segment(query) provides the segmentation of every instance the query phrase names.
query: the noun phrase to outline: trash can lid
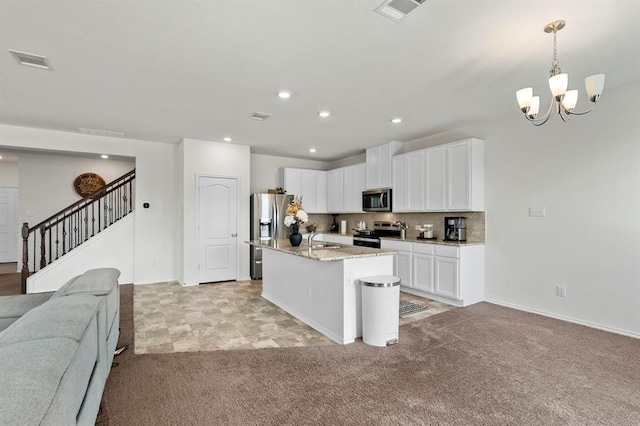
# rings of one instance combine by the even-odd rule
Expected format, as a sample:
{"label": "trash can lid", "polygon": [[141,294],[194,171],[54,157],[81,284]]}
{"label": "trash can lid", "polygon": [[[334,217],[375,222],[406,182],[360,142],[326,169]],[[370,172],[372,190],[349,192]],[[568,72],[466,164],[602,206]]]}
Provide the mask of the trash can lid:
{"label": "trash can lid", "polygon": [[400,283],[400,278],[394,276],[386,275],[380,275],[376,276],[372,276],[360,278],[361,283],[365,286],[372,287],[389,287],[398,286]]}

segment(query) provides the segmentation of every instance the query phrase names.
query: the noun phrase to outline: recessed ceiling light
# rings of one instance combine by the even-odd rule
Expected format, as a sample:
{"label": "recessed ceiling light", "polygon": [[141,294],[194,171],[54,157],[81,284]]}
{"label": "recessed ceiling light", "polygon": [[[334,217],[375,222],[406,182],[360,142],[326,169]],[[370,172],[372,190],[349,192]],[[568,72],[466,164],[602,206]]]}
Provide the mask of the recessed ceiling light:
{"label": "recessed ceiling light", "polygon": [[231,142],[232,140],[232,138],[230,137],[225,137],[222,139],[226,142]]}
{"label": "recessed ceiling light", "polygon": [[398,118],[394,118],[390,121],[393,122],[391,123],[398,124],[402,122],[402,118],[396,117]]}
{"label": "recessed ceiling light", "polygon": [[314,148],[310,148],[309,151],[311,153],[315,153],[316,151],[316,149]]}
{"label": "recessed ceiling light", "polygon": [[101,157],[103,159],[108,159],[109,157],[108,155],[104,154],[102,154]]}
{"label": "recessed ceiling light", "polygon": [[330,116],[330,112],[328,111],[320,111],[318,115],[323,118],[326,118]]}
{"label": "recessed ceiling light", "polygon": [[278,92],[278,97],[282,99],[287,99],[291,97],[291,92],[283,90]]}
{"label": "recessed ceiling light", "polygon": [[4,157],[0,156],[0,160],[1,159]]}

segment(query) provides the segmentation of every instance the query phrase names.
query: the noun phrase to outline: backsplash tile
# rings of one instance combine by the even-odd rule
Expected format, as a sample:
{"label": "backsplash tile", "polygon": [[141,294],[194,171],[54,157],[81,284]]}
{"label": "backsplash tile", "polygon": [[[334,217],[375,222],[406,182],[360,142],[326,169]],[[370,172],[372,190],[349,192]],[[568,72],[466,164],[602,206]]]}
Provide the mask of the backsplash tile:
{"label": "backsplash tile", "polygon": [[[373,229],[374,221],[388,221],[392,222],[399,221],[404,222],[408,225],[407,234],[407,238],[416,238],[420,232],[414,229],[416,225],[430,224],[434,224],[434,236],[439,239],[442,239],[444,235],[444,217],[465,217],[467,226],[467,242],[485,242],[485,212],[465,212],[411,213],[366,213],[354,213],[336,215],[336,220],[339,224],[341,220],[347,220],[347,229],[350,234],[362,219],[369,229]],[[328,214],[309,214],[309,223],[315,223],[317,226],[317,232],[329,232],[330,226],[332,222],[332,215]]]}

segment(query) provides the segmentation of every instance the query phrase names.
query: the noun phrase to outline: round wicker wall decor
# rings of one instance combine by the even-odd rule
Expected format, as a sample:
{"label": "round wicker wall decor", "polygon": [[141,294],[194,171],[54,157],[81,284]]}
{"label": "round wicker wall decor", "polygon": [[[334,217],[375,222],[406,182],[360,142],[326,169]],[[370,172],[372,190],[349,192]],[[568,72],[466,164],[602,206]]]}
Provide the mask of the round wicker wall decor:
{"label": "round wicker wall decor", "polygon": [[95,173],[90,172],[88,173],[84,173],[75,178],[73,185],[75,192],[83,198],[105,187],[106,183],[102,177]]}

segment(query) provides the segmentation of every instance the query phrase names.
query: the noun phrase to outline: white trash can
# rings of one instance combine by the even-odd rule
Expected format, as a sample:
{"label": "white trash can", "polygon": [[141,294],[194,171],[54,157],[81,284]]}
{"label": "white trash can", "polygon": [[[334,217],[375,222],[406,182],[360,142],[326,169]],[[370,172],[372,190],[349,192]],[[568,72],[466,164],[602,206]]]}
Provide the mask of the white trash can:
{"label": "white trash can", "polygon": [[362,333],[364,343],[369,345],[382,347],[397,343],[398,339],[399,325],[399,290],[400,278],[394,276],[382,275],[365,277],[360,279],[362,286]]}

